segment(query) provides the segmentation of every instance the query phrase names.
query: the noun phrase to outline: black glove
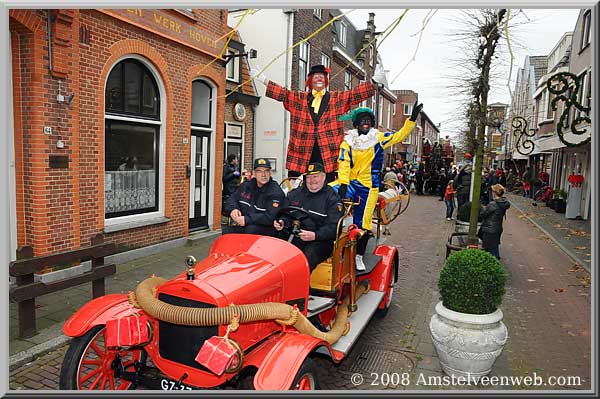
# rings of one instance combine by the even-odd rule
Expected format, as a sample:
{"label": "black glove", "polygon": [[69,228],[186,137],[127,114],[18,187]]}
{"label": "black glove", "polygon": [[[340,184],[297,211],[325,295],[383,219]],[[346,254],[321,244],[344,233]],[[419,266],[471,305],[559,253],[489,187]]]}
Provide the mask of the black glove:
{"label": "black glove", "polygon": [[417,102],[416,100],[413,106],[411,115],[409,119],[414,122],[417,118],[423,107],[423,104],[418,104],[418,100]]}
{"label": "black glove", "polygon": [[345,184],[340,184],[339,188],[338,189],[338,194],[341,199],[344,199],[346,196],[347,189],[347,185]]}

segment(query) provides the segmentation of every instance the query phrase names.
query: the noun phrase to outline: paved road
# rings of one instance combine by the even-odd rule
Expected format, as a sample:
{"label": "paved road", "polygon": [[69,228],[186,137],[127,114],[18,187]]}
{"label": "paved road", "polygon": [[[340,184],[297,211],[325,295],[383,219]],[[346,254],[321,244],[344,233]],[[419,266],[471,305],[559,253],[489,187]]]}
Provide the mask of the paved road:
{"label": "paved road", "polygon": [[[491,376],[506,376],[519,377],[539,375],[546,381],[548,377],[578,377],[580,384],[574,379],[568,387],[565,380],[562,385],[535,387],[518,384],[491,387],[422,385],[426,378],[443,376],[428,330],[428,324],[438,299],[437,279],[444,260],[446,238],[453,229],[453,222],[445,221],[443,204],[434,197],[415,197],[406,213],[391,228],[387,243],[398,247],[400,254],[400,280],[396,287],[392,306],[386,318],[372,320],[348,358],[338,366],[325,359],[318,359],[322,389],[401,390],[477,389],[590,389],[591,351],[590,299],[589,274],[576,264],[515,209],[508,210],[501,250],[502,261],[508,272],[507,291],[502,306],[510,337],[505,349],[492,370]],[[64,355],[64,347],[10,372],[10,389],[56,389],[60,364]],[[356,372],[364,377],[363,383],[355,385],[351,379]],[[389,383],[384,373],[391,377]]]}

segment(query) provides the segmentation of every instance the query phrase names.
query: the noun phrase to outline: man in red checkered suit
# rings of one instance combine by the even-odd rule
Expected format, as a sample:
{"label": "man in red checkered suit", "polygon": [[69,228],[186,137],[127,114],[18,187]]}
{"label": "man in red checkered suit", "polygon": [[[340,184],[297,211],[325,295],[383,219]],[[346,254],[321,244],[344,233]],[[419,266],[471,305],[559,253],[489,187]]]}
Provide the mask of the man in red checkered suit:
{"label": "man in red checkered suit", "polygon": [[339,120],[340,116],[349,111],[351,107],[373,96],[378,85],[385,77],[384,71],[379,65],[373,77],[373,83],[363,83],[352,89],[343,92],[337,91],[331,92],[327,90],[330,69],[322,65],[316,65],[311,68],[306,81],[306,86],[311,91],[293,91],[268,80],[265,76],[260,74],[258,67],[251,69],[251,76],[267,86],[265,95],[281,102],[291,115],[291,133],[287,150],[286,167],[290,177],[298,176],[306,172],[306,168],[309,163],[322,163],[325,168],[328,182],[334,181],[340,144],[344,136],[344,122]]}

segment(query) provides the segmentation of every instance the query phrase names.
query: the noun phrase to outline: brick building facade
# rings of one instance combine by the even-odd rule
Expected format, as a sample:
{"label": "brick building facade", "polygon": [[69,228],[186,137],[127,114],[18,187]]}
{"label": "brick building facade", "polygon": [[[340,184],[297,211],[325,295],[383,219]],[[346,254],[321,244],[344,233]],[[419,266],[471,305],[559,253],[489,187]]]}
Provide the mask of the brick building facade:
{"label": "brick building facade", "polygon": [[[221,183],[225,121],[233,120],[233,108],[241,97],[254,95],[251,87],[243,87],[237,102],[225,100],[226,89],[237,85],[226,81],[225,61],[218,58],[228,29],[226,10],[77,9],[69,10],[11,10],[10,15],[14,144],[14,175],[16,226],[16,246],[31,245],[36,256],[87,246],[94,235],[104,232],[106,240],[117,243],[122,249],[135,248],[187,236],[191,227],[220,228]],[[243,121],[245,150],[252,150],[253,111],[251,105]],[[247,103],[256,102],[248,96]]]}
{"label": "brick building facade", "polygon": [[[421,154],[420,150],[421,148],[422,133],[419,122],[417,123],[411,134],[400,144],[395,145],[393,158],[397,161],[401,160],[409,162],[415,161]],[[393,93],[397,96],[396,105],[396,111],[393,115],[392,122],[393,126],[397,129],[401,128],[410,116],[414,102],[418,99],[418,94],[411,90],[393,90]]]}

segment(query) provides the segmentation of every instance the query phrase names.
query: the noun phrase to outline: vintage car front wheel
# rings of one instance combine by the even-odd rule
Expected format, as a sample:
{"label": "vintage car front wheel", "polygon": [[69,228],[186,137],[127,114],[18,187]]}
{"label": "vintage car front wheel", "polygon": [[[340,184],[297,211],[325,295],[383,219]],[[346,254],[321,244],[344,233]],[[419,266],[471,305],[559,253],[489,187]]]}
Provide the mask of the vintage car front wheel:
{"label": "vintage car front wheel", "polygon": [[146,352],[140,348],[123,348],[107,349],[105,343],[105,325],[98,325],[89,330],[86,334],[73,339],[66,353],[62,364],[59,382],[59,389],[64,390],[126,390],[134,388],[130,381],[115,376],[117,355],[125,371],[134,372],[134,363],[137,361],[144,365],[147,358]]}
{"label": "vintage car front wheel", "polygon": [[291,388],[293,390],[315,390],[319,389],[318,381],[315,362],[310,358],[306,358],[303,363],[295,378]]}

